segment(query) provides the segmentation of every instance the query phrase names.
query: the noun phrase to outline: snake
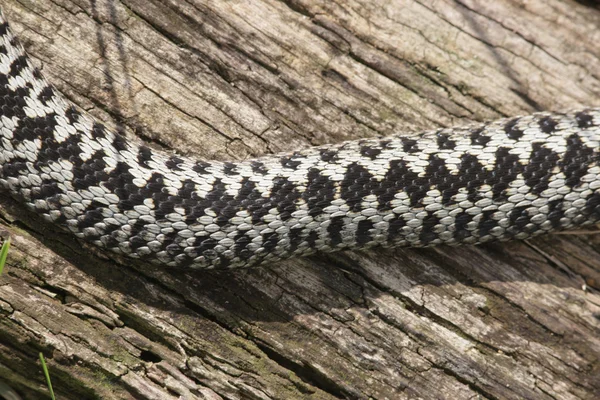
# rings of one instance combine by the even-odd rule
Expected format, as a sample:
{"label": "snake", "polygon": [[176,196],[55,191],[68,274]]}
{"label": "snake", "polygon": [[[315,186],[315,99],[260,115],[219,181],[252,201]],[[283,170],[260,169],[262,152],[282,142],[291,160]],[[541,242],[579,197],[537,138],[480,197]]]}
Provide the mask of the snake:
{"label": "snake", "polygon": [[600,108],[589,108],[566,112],[545,112],[454,128],[438,129],[410,135],[396,134],[308,148],[293,152],[231,162],[191,159],[148,147],[142,143],[124,138],[70,103],[34,67],[0,11],[0,188],[46,221],[83,240],[113,253],[169,267],[204,268],[244,267],[322,252],[377,247],[417,247],[470,244],[530,238],[539,234],[595,224],[600,220]]}

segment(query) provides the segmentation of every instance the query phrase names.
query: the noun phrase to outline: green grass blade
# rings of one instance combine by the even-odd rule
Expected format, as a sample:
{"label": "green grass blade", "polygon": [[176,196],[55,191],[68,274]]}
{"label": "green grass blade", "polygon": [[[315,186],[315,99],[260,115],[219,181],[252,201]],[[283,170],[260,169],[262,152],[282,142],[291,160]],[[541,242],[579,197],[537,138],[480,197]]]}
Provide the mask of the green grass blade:
{"label": "green grass blade", "polygon": [[4,243],[1,248],[0,251],[0,275],[1,275],[5,265],[8,253],[10,246],[10,236]]}
{"label": "green grass blade", "polygon": [[47,384],[50,394],[52,400],[56,400],[55,397],[52,386],[49,373],[43,354],[40,351],[39,356],[42,366],[43,371],[47,382]]}

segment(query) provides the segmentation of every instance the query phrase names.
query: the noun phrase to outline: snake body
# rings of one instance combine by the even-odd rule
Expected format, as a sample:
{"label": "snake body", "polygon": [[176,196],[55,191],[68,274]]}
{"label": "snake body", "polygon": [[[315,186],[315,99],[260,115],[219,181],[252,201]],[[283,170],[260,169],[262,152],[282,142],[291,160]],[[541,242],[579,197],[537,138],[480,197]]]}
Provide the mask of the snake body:
{"label": "snake body", "polygon": [[435,130],[408,137],[399,135],[341,143],[238,162],[197,161],[163,153],[125,139],[71,106],[33,67],[0,14],[0,185],[34,212],[81,238],[113,252],[170,266],[201,268],[245,266],[323,251],[379,245],[417,247],[444,244],[475,244],[496,240],[523,239],[545,232],[592,224],[600,221],[600,109],[588,109],[567,113],[543,113],[491,122],[474,127]]}

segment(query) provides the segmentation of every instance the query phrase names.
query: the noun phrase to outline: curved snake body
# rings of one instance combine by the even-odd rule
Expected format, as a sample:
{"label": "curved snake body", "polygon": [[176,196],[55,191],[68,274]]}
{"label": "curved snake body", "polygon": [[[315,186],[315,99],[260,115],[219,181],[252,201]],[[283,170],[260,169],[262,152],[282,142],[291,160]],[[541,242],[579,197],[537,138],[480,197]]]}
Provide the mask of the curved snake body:
{"label": "curved snake body", "polygon": [[0,14],[0,185],[46,220],[65,228],[80,238],[126,256],[160,262],[168,266],[184,266],[196,268],[242,266],[324,251],[380,245],[420,247],[442,244],[475,244],[495,240],[522,239],[549,231],[588,225],[600,220],[600,108],[561,114],[541,113],[530,116],[500,120],[475,127],[437,130],[410,137],[396,136],[348,142],[239,162],[196,161],[165,154],[126,140],[71,106],[33,67]]}

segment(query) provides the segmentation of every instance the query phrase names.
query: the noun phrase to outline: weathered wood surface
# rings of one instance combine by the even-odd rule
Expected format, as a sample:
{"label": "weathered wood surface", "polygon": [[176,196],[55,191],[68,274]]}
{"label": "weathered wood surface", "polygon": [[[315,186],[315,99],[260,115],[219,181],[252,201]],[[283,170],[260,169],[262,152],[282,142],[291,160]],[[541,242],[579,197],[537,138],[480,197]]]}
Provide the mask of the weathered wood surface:
{"label": "weathered wood surface", "polygon": [[[250,270],[197,273],[174,272],[102,259],[62,233],[40,223],[5,196],[1,201],[2,224],[14,238],[6,272],[0,279],[0,377],[27,399],[45,398],[46,389],[36,353],[45,353],[59,399],[294,399],[370,398],[377,399],[591,399],[600,397],[600,235],[556,235],[531,241],[475,247],[353,252],[300,259]],[[335,141],[458,124],[543,110],[559,110],[600,103],[600,9],[591,2],[567,0],[436,1],[308,0],[2,0],[2,6],[32,56],[50,80],[76,104],[121,131],[183,154],[220,159],[236,159]]]}

